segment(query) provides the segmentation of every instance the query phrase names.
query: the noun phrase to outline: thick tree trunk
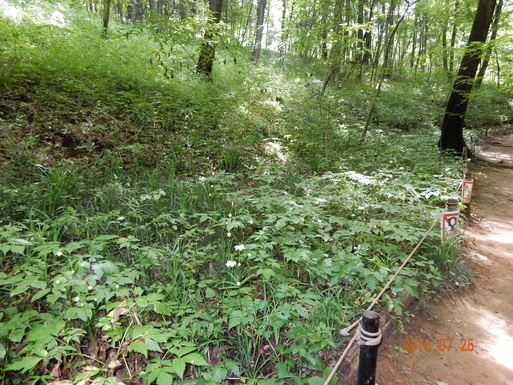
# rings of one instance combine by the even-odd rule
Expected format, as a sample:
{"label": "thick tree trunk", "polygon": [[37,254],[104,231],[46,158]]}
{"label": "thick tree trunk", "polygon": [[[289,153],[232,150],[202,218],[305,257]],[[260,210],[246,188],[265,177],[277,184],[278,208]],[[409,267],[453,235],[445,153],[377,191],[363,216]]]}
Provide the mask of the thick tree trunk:
{"label": "thick tree trunk", "polygon": [[451,150],[461,154],[466,146],[463,136],[463,129],[465,125],[465,117],[468,105],[469,98],[480,61],[483,50],[483,45],[486,41],[492,18],[495,7],[495,0],[479,0],[479,2],[469,39],[468,44],[463,57],[448,101],[446,110],[441,129],[441,134],[438,147],[442,150]]}
{"label": "thick tree trunk", "polygon": [[259,0],[257,10],[257,19],[255,31],[255,39],[254,46],[252,54],[252,58],[253,62],[257,62],[259,60],[261,49],[263,35],[264,25],[264,19],[267,0]]}
{"label": "thick tree trunk", "polygon": [[215,24],[218,24],[221,20],[221,15],[223,4],[223,0],[209,0],[209,7],[211,14],[211,18],[204,36],[204,41],[202,44],[200,53],[196,67],[197,73],[204,75],[210,80],[215,56],[216,44],[212,41],[215,36]]}

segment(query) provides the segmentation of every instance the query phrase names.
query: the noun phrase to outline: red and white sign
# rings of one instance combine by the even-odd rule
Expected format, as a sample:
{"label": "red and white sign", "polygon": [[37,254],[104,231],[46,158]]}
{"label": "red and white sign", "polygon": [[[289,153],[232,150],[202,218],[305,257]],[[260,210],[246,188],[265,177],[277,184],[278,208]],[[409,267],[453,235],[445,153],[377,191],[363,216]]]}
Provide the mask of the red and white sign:
{"label": "red and white sign", "polygon": [[443,240],[455,230],[459,215],[459,211],[453,211],[451,212],[447,212],[443,213],[442,218],[441,226],[442,228],[442,240]]}
{"label": "red and white sign", "polygon": [[462,192],[462,203],[465,204],[470,204],[471,202],[472,191],[473,185],[473,179],[465,179],[464,181],[463,179]]}

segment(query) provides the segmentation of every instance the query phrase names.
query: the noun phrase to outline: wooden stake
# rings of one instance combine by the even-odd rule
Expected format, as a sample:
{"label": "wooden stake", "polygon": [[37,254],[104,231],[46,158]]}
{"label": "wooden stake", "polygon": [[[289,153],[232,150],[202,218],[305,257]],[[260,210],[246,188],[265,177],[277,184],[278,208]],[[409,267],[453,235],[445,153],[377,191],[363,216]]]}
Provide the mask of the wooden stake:
{"label": "wooden stake", "polygon": [[[357,385],[375,385],[375,379],[379,342],[376,344],[368,344],[367,342],[373,339],[372,334],[379,333],[379,320],[380,322],[379,314],[373,311],[367,310],[362,315],[360,327],[361,338],[360,345],[360,351],[358,371],[358,378]],[[371,333],[371,338],[367,333]]]}

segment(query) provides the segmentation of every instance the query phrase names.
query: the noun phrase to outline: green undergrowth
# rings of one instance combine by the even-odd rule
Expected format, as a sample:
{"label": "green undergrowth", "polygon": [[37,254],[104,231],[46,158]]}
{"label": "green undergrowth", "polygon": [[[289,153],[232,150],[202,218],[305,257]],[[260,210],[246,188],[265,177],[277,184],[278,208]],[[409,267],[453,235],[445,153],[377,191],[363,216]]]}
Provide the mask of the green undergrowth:
{"label": "green undergrowth", "polygon": [[[213,83],[205,82],[194,73],[195,48],[185,44],[186,28],[151,35],[140,26],[135,29],[113,23],[109,39],[102,39],[98,19],[77,10],[47,8],[21,3],[25,17],[0,18],[2,54],[0,104],[0,263],[0,378],[4,384],[45,384],[54,380],[82,384],[215,384],[219,383],[320,384],[328,374],[334,358],[348,341],[338,333],[364,310],[440,214],[447,197],[457,195],[461,174],[460,165],[437,154],[434,124],[440,112],[441,88],[412,81],[387,84],[365,143],[359,140],[373,88],[365,84],[352,84],[319,97],[320,82],[308,75],[309,66],[288,58],[295,68],[281,68],[270,59],[257,66],[247,61],[248,51],[219,45]],[[469,284],[455,248],[441,243],[437,225],[376,308],[401,316],[400,298],[406,293],[428,300],[451,281],[455,286]]]}
{"label": "green undergrowth", "polygon": [[[0,251],[3,263],[0,350],[4,376],[14,383],[61,377],[98,383],[137,383],[138,379],[161,384],[193,378],[195,383],[221,383],[233,377],[261,383],[313,383],[330,364],[325,360],[347,341],[338,332],[366,308],[442,210],[445,197],[454,193],[458,186],[458,166],[436,158],[436,151],[426,138],[397,136],[409,146],[402,148],[389,142],[387,151],[373,153],[373,163],[353,155],[353,171],[340,166],[340,171],[309,177],[283,164],[249,175],[222,172],[181,180],[170,174],[163,180],[150,171],[136,176],[125,173],[103,179],[81,169],[39,167],[33,183],[2,186],[4,216],[0,228]],[[430,234],[418,253],[384,297],[377,310],[393,310],[401,316],[400,299],[405,291],[416,297],[432,296],[447,277],[445,266],[457,255],[450,252],[439,258],[440,236],[437,231]],[[413,148],[424,152],[412,165]],[[375,137],[373,146],[385,145],[384,138]],[[406,183],[414,187],[417,197],[405,188]],[[390,153],[406,155],[391,160]],[[370,167],[378,161],[380,169]]]}

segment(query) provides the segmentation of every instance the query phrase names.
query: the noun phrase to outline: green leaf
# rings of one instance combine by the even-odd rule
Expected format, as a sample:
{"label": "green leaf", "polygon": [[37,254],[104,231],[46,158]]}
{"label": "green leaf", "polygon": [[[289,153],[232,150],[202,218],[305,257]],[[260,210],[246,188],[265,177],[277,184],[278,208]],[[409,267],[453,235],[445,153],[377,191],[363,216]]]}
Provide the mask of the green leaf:
{"label": "green leaf", "polygon": [[409,294],[415,298],[419,299],[419,294],[416,288],[406,285],[405,284],[404,288]]}
{"label": "green leaf", "polygon": [[228,372],[228,371],[224,366],[220,365],[216,365],[212,370],[210,374],[211,374],[211,380],[215,382],[216,383],[220,383],[226,379]]}
{"label": "green leaf", "polygon": [[47,289],[49,288],[42,290],[37,293],[31,298],[31,302],[37,301],[39,299],[43,297],[51,291],[51,289]]}
{"label": "green leaf", "polygon": [[23,329],[16,329],[12,331],[8,337],[11,341],[16,343],[21,342],[25,334],[25,330]]}
{"label": "green leaf", "polygon": [[8,371],[21,371],[21,373],[24,373],[34,368],[43,358],[34,356],[27,356],[29,357],[25,357],[18,361],[12,364],[7,365],[3,368]]}
{"label": "green leaf", "polygon": [[148,352],[148,348],[146,343],[144,341],[136,340],[138,341],[133,341],[127,348],[128,351],[135,352],[139,353],[147,357]]}
{"label": "green leaf", "polygon": [[106,261],[101,263],[97,263],[92,266],[92,269],[97,277],[101,278],[105,275],[107,276],[119,272],[119,268],[112,262],[110,261]]}
{"label": "green leaf", "polygon": [[6,354],[6,349],[4,345],[0,343],[0,360],[3,360],[5,358]]}
{"label": "green leaf", "polygon": [[23,255],[25,250],[25,246],[19,245],[11,245],[10,247],[10,251],[13,253]]}
{"label": "green leaf", "polygon": [[246,312],[238,311],[240,310],[235,310],[230,314],[229,328],[232,328],[239,325],[245,325],[250,323],[254,321],[254,316],[251,315]]}
{"label": "green leaf", "polygon": [[171,313],[167,306],[159,302],[157,303],[155,303],[154,308],[155,312],[162,315],[170,315]]}
{"label": "green leaf", "polygon": [[319,377],[312,377],[308,379],[308,384],[311,385],[323,385],[325,381],[323,378]]}
{"label": "green leaf", "polygon": [[186,366],[186,362],[184,358],[176,358],[172,360],[172,368],[177,375],[181,378],[183,379],[183,377],[185,370]]}
{"label": "green leaf", "polygon": [[172,385],[173,383],[173,376],[170,374],[164,371],[162,371],[157,378],[157,384],[160,385]]}
{"label": "green leaf", "polygon": [[205,292],[205,294],[206,298],[211,299],[216,297],[216,293],[213,289],[209,288],[207,288]]}
{"label": "green leaf", "polygon": [[16,296],[23,293],[29,289],[29,286],[25,285],[21,285],[11,291],[10,294],[11,297]]}
{"label": "green leaf", "polygon": [[207,366],[209,365],[203,357],[203,356],[198,353],[191,353],[187,355],[183,357],[182,357],[186,363],[197,366]]}
{"label": "green leaf", "polygon": [[155,368],[156,364],[151,364],[147,366],[146,371],[149,372],[148,379],[148,384],[150,384],[157,379],[162,372],[164,372],[164,370],[165,369],[156,367]]}
{"label": "green leaf", "polygon": [[152,339],[147,339],[146,342],[148,349],[148,350],[162,353],[162,351],[157,341],[156,341]]}

